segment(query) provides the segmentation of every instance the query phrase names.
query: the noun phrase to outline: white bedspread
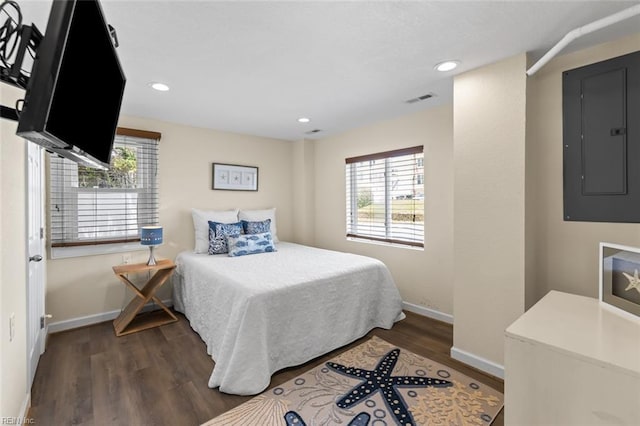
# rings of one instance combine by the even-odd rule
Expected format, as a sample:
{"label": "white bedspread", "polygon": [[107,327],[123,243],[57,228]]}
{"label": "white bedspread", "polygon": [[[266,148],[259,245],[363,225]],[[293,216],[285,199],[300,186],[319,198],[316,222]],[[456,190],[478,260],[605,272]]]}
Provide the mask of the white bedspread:
{"label": "white bedspread", "polygon": [[258,394],[269,385],[271,375],[278,370],[303,363],[360,338],[374,327],[391,328],[395,321],[403,318],[401,298],[386,266],[378,260],[362,256],[319,249],[281,241],[277,246],[278,252],[236,257],[181,252],[176,259],[177,267],[174,282],[174,304],[176,309],[185,314],[194,330],[199,333],[215,363],[208,385],[223,392],[242,395]]}

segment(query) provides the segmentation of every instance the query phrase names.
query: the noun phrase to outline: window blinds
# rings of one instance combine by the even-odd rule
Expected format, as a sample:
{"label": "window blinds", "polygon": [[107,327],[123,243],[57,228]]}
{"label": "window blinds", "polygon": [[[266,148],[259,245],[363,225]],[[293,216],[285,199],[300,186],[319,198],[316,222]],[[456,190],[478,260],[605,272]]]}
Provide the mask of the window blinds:
{"label": "window blinds", "polygon": [[159,134],[148,132],[153,138],[138,137],[130,135],[145,135],[145,132],[137,131],[121,132],[119,127],[119,134],[115,137],[110,169],[106,171],[88,168],[63,158],[51,156],[50,167],[50,217],[51,247],[61,247],[139,241],[139,227],[158,224],[158,146]]}
{"label": "window blinds", "polygon": [[415,147],[346,159],[346,219],[347,237],[353,237],[422,247],[424,243],[424,167],[423,146]]}

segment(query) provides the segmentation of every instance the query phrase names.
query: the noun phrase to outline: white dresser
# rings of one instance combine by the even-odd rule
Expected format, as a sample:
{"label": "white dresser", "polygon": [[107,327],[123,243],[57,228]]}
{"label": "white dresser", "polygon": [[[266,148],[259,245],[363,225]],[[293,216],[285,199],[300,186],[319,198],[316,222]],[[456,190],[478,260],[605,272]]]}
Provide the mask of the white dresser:
{"label": "white dresser", "polygon": [[525,425],[631,425],[640,426],[640,318],[600,303],[597,299],[552,291],[507,328],[505,336],[505,420],[506,426]]}

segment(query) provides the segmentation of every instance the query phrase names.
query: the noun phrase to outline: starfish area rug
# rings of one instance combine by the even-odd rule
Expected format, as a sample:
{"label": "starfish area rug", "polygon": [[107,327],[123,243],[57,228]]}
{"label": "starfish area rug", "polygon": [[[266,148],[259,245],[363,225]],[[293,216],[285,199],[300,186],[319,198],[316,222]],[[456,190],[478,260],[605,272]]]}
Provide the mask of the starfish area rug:
{"label": "starfish area rug", "polygon": [[340,425],[350,426],[433,425],[490,425],[503,406],[503,394],[451,368],[393,345],[377,337],[371,339],[279,386],[268,390],[237,407],[207,422],[203,426],[317,426]]}

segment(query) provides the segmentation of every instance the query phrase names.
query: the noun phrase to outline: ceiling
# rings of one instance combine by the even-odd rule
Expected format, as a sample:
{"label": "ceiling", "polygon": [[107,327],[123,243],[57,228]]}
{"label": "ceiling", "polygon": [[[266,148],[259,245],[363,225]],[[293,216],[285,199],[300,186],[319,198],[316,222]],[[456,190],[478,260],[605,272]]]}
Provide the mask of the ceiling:
{"label": "ceiling", "polygon": [[[635,1],[241,1],[127,1],[101,0],[106,18],[117,30],[120,46],[117,50],[128,80],[121,112],[126,115],[146,117],[193,126],[288,140],[325,137],[380,120],[451,102],[453,75],[524,52],[536,60],[571,30],[639,3]],[[571,51],[640,31],[640,17],[636,17],[578,39],[564,51]],[[45,30],[50,1],[18,0],[26,20]],[[456,71],[441,73],[434,70],[434,64],[449,58],[462,62]],[[166,83],[172,88],[167,92],[156,92],[148,86],[153,80]],[[436,95],[428,100],[411,104],[405,101],[429,93]],[[297,119],[302,116],[311,118],[311,123],[299,124]],[[314,129],[323,130],[311,136],[305,133]]]}

